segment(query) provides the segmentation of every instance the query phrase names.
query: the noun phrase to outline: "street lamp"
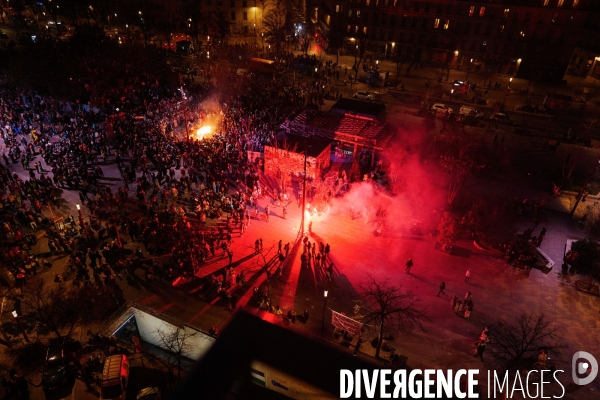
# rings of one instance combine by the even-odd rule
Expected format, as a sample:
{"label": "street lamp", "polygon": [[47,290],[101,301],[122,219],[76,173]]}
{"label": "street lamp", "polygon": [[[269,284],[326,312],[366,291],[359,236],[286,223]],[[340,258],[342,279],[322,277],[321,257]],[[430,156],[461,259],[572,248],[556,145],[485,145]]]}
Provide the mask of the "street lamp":
{"label": "street lamp", "polygon": [[87,226],[84,220],[83,213],[79,204],[77,202],[76,207],[76,208],[78,211],[80,222],[80,223],[83,227],[87,238],[88,234],[88,231]]}
{"label": "street lamp", "polygon": [[471,57],[470,62],[470,63],[468,67],[467,68],[467,73],[465,81],[468,81],[468,79],[470,71],[472,64],[473,60]]}
{"label": "street lamp", "polygon": [[14,317],[17,324],[22,333],[24,338],[27,343],[30,343],[30,341],[23,326],[22,327],[21,321],[19,317],[18,312],[15,310],[13,310],[12,313],[13,317]]}
{"label": "street lamp", "polygon": [[328,292],[327,290],[324,290],[324,304],[322,318],[321,335],[324,335],[325,327],[325,318],[327,306]]}
{"label": "street lamp", "polygon": [[303,181],[302,202],[302,208],[301,221],[300,234],[304,236],[305,228],[304,230],[305,225],[306,203],[306,194],[307,172],[307,152],[309,147],[307,144],[307,140],[304,136],[304,143],[305,147],[304,154],[304,177]]}

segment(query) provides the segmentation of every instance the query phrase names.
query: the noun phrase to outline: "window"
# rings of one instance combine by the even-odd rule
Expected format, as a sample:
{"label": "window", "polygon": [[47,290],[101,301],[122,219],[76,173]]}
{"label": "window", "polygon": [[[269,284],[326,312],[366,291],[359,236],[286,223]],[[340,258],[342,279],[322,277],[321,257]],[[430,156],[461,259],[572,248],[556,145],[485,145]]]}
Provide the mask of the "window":
{"label": "window", "polygon": [[336,6],[336,13],[339,13],[341,10],[341,8],[339,4],[337,5]]}
{"label": "window", "polygon": [[480,9],[479,16],[482,17],[484,16],[485,12],[485,7],[481,7]]}
{"label": "window", "polygon": [[499,30],[500,33],[503,33],[505,27],[504,25],[500,25]]}
{"label": "window", "polygon": [[429,12],[430,10],[430,3],[428,2],[426,3],[425,4],[425,12]]}
{"label": "window", "polygon": [[357,26],[355,26],[355,33],[359,33],[358,32],[359,27]]}
{"label": "window", "polygon": [[352,12],[351,8],[348,12],[348,16],[349,18],[352,17]]}
{"label": "window", "polygon": [[549,43],[552,39],[553,33],[554,32],[550,30],[550,31],[547,32],[547,35],[546,39]]}
{"label": "window", "polygon": [[412,29],[416,28],[417,18],[415,17],[413,17],[411,23],[411,28],[414,28]]}
{"label": "window", "polygon": [[385,13],[383,14],[382,15],[381,20],[381,24],[384,25],[387,23],[387,18],[385,17],[387,17]]}
{"label": "window", "polygon": [[531,12],[529,11],[527,11],[525,17],[525,21],[528,22],[530,20]]}
{"label": "window", "polygon": [[557,13],[555,13],[552,19],[552,23],[556,23],[558,19],[559,14]]}
{"label": "window", "polygon": [[390,19],[390,23],[393,27],[395,25],[396,21],[396,15],[392,14]]}
{"label": "window", "polygon": [[367,26],[363,27],[363,34],[365,34],[366,36],[367,32],[367,27],[365,27]]}
{"label": "window", "polygon": [[475,26],[474,33],[475,35],[479,35],[480,31],[480,28],[481,24],[477,23]]}
{"label": "window", "polygon": [[243,1],[242,4],[243,8],[247,8],[247,1]]}
{"label": "window", "polygon": [[230,3],[231,8],[235,8],[235,3],[236,2],[232,1]]}
{"label": "window", "polygon": [[374,12],[376,13],[373,13],[373,16],[372,21],[374,25],[378,24],[379,16],[378,18],[378,13]]}
{"label": "window", "polygon": [[248,20],[248,14],[245,10],[243,13],[243,20],[246,21]]}
{"label": "window", "polygon": [[470,17],[474,15],[475,7],[476,6],[470,6],[469,15]]}
{"label": "window", "polygon": [[405,15],[403,15],[401,21],[401,27],[406,27],[407,16]]}
{"label": "window", "polygon": [[234,21],[236,20],[236,14],[235,12],[231,12],[231,20]]}
{"label": "window", "polygon": [[440,19],[438,18],[436,18],[434,22],[434,28],[437,29],[439,27]]}
{"label": "window", "polygon": [[572,7],[575,8],[578,6],[579,0],[573,0],[573,4]]}
{"label": "window", "polygon": [[489,25],[486,25],[485,30],[485,34],[486,36],[490,36],[491,32],[491,25],[487,24]]}
{"label": "window", "polygon": [[564,3],[564,0],[558,0],[557,8],[558,7],[562,7]]}
{"label": "window", "polygon": [[394,0],[394,7],[398,6],[397,5],[397,1],[399,0]]}
{"label": "window", "polygon": [[358,10],[357,9],[356,14],[357,19],[360,18],[360,10]]}
{"label": "window", "polygon": [[544,0],[543,6],[545,7],[549,5],[549,0]]}
{"label": "window", "polygon": [[349,33],[351,29],[351,25],[347,25],[347,32]]}
{"label": "window", "polygon": [[468,34],[470,33],[471,24],[470,22],[466,22],[465,27],[465,33]]}
{"label": "window", "polygon": [[445,20],[444,26],[443,29],[446,30],[449,28],[449,20]]}
{"label": "window", "polygon": [[509,10],[507,7],[505,10],[504,8],[504,12],[503,15],[504,19],[507,19],[508,18]]}
{"label": "window", "polygon": [[367,7],[370,5],[370,0],[366,0],[366,3],[365,3]]}
{"label": "window", "polygon": [[428,19],[426,18],[423,19],[422,29],[427,29],[428,23]]}

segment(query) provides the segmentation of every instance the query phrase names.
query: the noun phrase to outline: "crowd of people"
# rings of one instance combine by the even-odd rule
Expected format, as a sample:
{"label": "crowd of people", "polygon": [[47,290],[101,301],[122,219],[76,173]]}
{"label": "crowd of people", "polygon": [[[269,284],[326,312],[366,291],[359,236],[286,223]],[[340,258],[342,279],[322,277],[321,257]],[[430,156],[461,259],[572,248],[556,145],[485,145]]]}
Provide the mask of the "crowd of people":
{"label": "crowd of people", "polygon": [[[247,151],[260,151],[264,145],[272,143],[284,118],[305,103],[302,85],[290,85],[286,77],[239,76],[233,70],[207,69],[203,83],[195,83],[179,89],[162,87],[149,76],[130,77],[124,84],[113,88],[99,108],[58,101],[31,91],[5,87],[0,90],[0,128],[4,146],[2,152],[4,164],[0,168],[2,236],[2,251],[6,265],[14,278],[34,274],[40,266],[50,267],[53,255],[69,254],[75,282],[90,282],[90,274],[103,284],[120,271],[130,271],[142,266],[147,271],[146,276],[173,279],[194,274],[208,258],[232,256],[230,245],[232,235],[243,234],[250,224],[250,214],[245,208],[251,203],[264,210],[265,201],[259,197],[270,192],[260,182],[256,164],[248,162]],[[77,192],[82,208],[79,218],[73,216],[62,197],[68,192]],[[131,258],[121,251],[128,241],[144,243]],[[206,137],[196,137],[196,129],[207,121],[211,122],[212,134]],[[106,176],[115,163],[120,176]],[[226,222],[206,225],[210,219],[220,220],[226,215]],[[167,263],[157,262],[159,255],[169,254]],[[30,249],[42,240],[37,252]],[[65,274],[57,277],[57,282],[68,278]],[[16,167],[19,163],[23,168],[23,174]]]}

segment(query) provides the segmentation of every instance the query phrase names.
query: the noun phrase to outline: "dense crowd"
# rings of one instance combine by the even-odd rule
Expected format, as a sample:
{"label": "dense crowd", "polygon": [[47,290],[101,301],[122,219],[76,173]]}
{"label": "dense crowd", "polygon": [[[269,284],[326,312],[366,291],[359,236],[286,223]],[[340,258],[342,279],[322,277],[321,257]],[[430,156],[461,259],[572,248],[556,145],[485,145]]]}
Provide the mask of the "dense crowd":
{"label": "dense crowd", "polygon": [[[92,283],[90,275],[100,284],[109,283],[115,274],[130,273],[145,262],[146,277],[174,278],[191,274],[208,258],[230,255],[229,246],[233,232],[241,234],[249,227],[250,216],[245,207],[270,191],[261,186],[256,165],[247,161],[247,150],[260,151],[265,144],[272,143],[285,116],[306,102],[306,90],[300,85],[290,83],[287,77],[238,76],[235,70],[205,68],[203,84],[193,84],[184,89],[161,86],[146,75],[132,78],[112,90],[99,108],[58,101],[30,91],[2,88],[0,94],[0,127],[4,145],[2,150],[4,163],[0,168],[2,236],[3,259],[17,285],[25,285],[28,276],[42,266],[51,267],[52,255],[70,255],[69,269],[76,284]],[[89,216],[72,216],[63,198],[67,191],[77,192],[83,209]],[[213,135],[196,141],[196,129],[209,121],[213,127]],[[128,240],[143,243],[130,258],[122,249]],[[108,176],[111,164],[116,164],[120,176]],[[206,225],[208,220],[223,217],[226,223]],[[159,263],[159,255],[170,255],[165,263]],[[16,164],[21,164],[26,175],[17,173]],[[31,250],[40,239],[39,252]],[[57,282],[71,277],[58,275]]]}

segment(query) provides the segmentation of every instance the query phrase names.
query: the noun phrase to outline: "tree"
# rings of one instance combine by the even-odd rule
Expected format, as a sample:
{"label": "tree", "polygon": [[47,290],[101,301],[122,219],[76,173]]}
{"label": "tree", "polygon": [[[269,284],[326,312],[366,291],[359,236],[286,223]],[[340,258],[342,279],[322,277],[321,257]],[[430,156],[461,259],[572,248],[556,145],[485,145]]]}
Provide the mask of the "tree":
{"label": "tree", "polygon": [[540,349],[557,354],[566,347],[560,343],[562,339],[558,334],[558,327],[553,327],[543,314],[537,315],[522,313],[514,323],[499,318],[491,332],[488,347],[488,352],[491,356],[494,364],[506,371],[532,367],[536,360]]}
{"label": "tree", "polygon": [[344,43],[345,35],[345,29],[346,23],[345,18],[343,13],[335,13],[332,17],[331,26],[329,31],[329,35],[328,42],[329,48],[336,52],[336,64],[340,63],[339,62],[339,52],[342,48]]}
{"label": "tree", "polygon": [[180,14],[183,19],[188,25],[192,38],[193,43],[197,46],[198,42],[198,36],[200,32],[200,27],[203,20],[203,16],[201,4],[201,0],[183,0],[181,5]]}
{"label": "tree", "polygon": [[192,363],[191,354],[195,351],[195,346],[190,344],[190,340],[198,336],[199,332],[185,327],[172,326],[173,329],[159,328],[155,331],[159,342],[158,346],[167,351],[160,357],[154,358],[166,367],[173,381],[173,387],[179,383],[186,365],[191,367]]}
{"label": "tree", "polygon": [[440,158],[440,163],[447,171],[450,178],[449,182],[447,199],[449,206],[453,203],[469,174],[476,166],[474,154],[482,148],[481,143],[478,143],[465,135],[456,135],[454,138],[450,139]]}
{"label": "tree", "polygon": [[46,327],[58,338],[67,337],[81,324],[106,317],[108,313],[114,309],[116,305],[114,298],[114,290],[108,286],[99,290],[92,290],[88,287],[68,287],[63,284],[58,285],[54,283],[46,285],[42,279],[35,277],[29,280],[22,290],[23,295],[21,305],[23,312],[23,316],[41,324]]}
{"label": "tree", "polygon": [[222,46],[225,44],[226,38],[230,33],[230,23],[225,12],[221,11],[216,12],[216,18],[213,18],[212,22],[217,33],[218,31],[219,38]]}
{"label": "tree", "polygon": [[279,52],[282,42],[285,41],[287,20],[286,10],[279,4],[277,6],[269,10],[265,15],[262,21],[264,32],[266,36],[274,41],[276,51]]}
{"label": "tree", "polygon": [[600,238],[600,205],[597,201],[592,204],[587,206],[582,219],[581,225],[586,231],[587,235],[587,239],[589,242],[596,243]]}
{"label": "tree", "polygon": [[387,279],[382,282],[378,282],[375,278],[369,275],[369,281],[365,283],[360,284],[360,294],[365,303],[366,315],[362,317],[363,324],[376,323],[379,327],[379,339],[377,342],[375,357],[378,358],[381,350],[382,340],[386,329],[395,331],[402,330],[414,325],[422,327],[421,323],[426,317],[424,310],[419,307],[419,298],[408,292],[403,291],[401,287],[391,285]]}

